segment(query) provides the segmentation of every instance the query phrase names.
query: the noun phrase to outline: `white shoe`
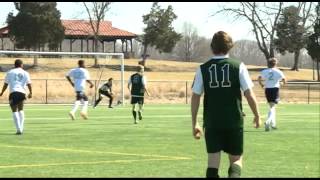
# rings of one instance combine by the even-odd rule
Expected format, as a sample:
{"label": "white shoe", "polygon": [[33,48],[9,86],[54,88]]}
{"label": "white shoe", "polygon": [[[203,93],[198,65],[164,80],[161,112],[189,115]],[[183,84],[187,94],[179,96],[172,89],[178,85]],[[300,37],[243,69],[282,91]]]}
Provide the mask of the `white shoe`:
{"label": "white shoe", "polygon": [[83,112],[80,112],[81,117],[86,120],[87,118],[88,120],[88,116],[87,113]]}
{"label": "white shoe", "polygon": [[75,116],[73,112],[70,111],[69,113],[69,117],[70,116],[72,120],[75,120]]}

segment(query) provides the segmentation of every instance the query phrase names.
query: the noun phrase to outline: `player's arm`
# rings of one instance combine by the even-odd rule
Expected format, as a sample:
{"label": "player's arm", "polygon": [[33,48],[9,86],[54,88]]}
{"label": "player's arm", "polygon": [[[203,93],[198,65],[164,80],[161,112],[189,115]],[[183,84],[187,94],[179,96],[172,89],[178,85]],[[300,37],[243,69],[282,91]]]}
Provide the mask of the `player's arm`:
{"label": "player's arm", "polygon": [[192,130],[194,138],[199,139],[202,132],[201,133],[201,128],[198,122],[197,117],[199,107],[200,103],[200,97],[202,96],[195,93],[192,94],[191,102],[191,106],[192,122]]}
{"label": "player's arm", "polygon": [[73,88],[74,86],[74,84],[71,79],[70,76],[66,76],[67,79],[72,86]]}
{"label": "player's arm", "polygon": [[32,98],[32,87],[31,83],[28,83],[27,86],[29,90],[29,93],[28,98]]}
{"label": "player's arm", "polygon": [[146,76],[143,76],[142,80],[145,91],[146,92],[149,97],[150,95],[150,94],[147,87],[147,80]]}
{"label": "player's arm", "polygon": [[131,78],[129,78],[127,87],[130,93],[131,90],[130,88],[131,86]]}
{"label": "player's arm", "polygon": [[94,86],[95,85],[91,82],[93,81],[87,80],[85,81],[90,84],[90,88],[93,88]]}
{"label": "player's arm", "polygon": [[244,93],[244,95],[246,98],[250,107],[250,108],[254,115],[254,118],[253,123],[255,123],[255,128],[259,128],[261,124],[260,115],[259,111],[258,110],[257,102],[255,94],[252,90],[253,89],[247,89]]}
{"label": "player's arm", "polygon": [[199,124],[197,118],[198,111],[200,103],[201,94],[203,93],[203,80],[201,71],[200,66],[197,70],[192,86],[192,89],[193,93],[191,99],[191,106],[192,124],[192,132],[195,139],[200,139],[202,133],[202,129]]}
{"label": "player's arm", "polygon": [[262,82],[262,76],[259,76],[258,79],[259,84],[263,89],[264,87],[264,86]]}
{"label": "player's arm", "polygon": [[8,84],[7,83],[4,83],[2,90],[0,94],[1,97],[7,88],[8,86]]}

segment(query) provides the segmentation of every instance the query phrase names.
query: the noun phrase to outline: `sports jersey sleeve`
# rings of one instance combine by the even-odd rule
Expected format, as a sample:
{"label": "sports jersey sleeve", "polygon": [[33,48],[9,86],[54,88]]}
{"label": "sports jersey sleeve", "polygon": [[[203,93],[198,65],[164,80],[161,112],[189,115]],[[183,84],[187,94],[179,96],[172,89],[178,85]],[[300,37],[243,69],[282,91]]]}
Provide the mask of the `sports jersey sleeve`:
{"label": "sports jersey sleeve", "polygon": [[90,80],[90,75],[88,70],[86,70],[85,73],[85,78],[86,80]]}
{"label": "sports jersey sleeve", "polygon": [[131,83],[131,76],[128,81],[128,85],[131,85],[132,81]]}
{"label": "sports jersey sleeve", "polygon": [[145,87],[147,84],[147,78],[148,77],[144,76],[142,78],[142,83]]}
{"label": "sports jersey sleeve", "polygon": [[280,70],[280,75],[282,79],[286,77],[285,76],[283,72],[281,71]]}
{"label": "sports jersey sleeve", "polygon": [[9,73],[6,73],[5,79],[5,83],[8,84],[9,84],[9,80],[10,82],[9,77]]}
{"label": "sports jersey sleeve", "polygon": [[66,75],[66,76],[73,77],[73,69],[69,71]]}
{"label": "sports jersey sleeve", "polygon": [[29,73],[26,73],[26,82],[27,84],[31,84],[31,80],[30,75]]}
{"label": "sports jersey sleeve", "polygon": [[254,85],[251,79],[248,71],[245,65],[243,64],[245,63],[241,63],[239,69],[239,77],[241,90],[244,92],[245,91],[252,88]]}
{"label": "sports jersey sleeve", "polygon": [[199,67],[196,72],[193,83],[192,88],[193,93],[200,95],[203,93],[204,88],[203,83],[203,79],[201,71],[201,68]]}

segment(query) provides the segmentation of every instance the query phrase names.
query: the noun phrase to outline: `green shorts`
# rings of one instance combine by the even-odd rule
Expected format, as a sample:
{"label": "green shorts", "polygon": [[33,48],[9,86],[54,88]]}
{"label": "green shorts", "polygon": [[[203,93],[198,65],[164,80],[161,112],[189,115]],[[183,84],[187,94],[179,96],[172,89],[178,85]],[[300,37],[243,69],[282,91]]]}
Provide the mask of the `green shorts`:
{"label": "green shorts", "polygon": [[214,153],[222,151],[232,155],[242,155],[243,151],[243,128],[233,129],[212,129],[206,128],[205,131],[205,137],[207,152],[210,153]]}

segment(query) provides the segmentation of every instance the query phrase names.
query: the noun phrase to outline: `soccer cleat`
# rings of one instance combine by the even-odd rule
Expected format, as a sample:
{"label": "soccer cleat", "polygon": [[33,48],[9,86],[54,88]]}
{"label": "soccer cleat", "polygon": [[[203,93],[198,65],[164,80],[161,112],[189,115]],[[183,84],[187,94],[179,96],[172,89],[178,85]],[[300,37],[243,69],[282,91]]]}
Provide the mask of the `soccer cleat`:
{"label": "soccer cleat", "polygon": [[138,113],[139,117],[139,120],[142,120],[142,114],[140,113]]}
{"label": "soccer cleat", "polygon": [[73,121],[74,119],[75,121],[75,117],[74,113],[70,112],[69,111],[69,115]]}
{"label": "soccer cleat", "polygon": [[107,107],[110,108],[114,108],[111,106]]}
{"label": "soccer cleat", "polygon": [[138,124],[139,122],[140,121],[136,120],[135,119],[134,124]]}
{"label": "soccer cleat", "polygon": [[80,114],[83,119],[87,120],[88,118],[88,117],[87,113],[81,112]]}
{"label": "soccer cleat", "polygon": [[279,128],[271,126],[272,131],[273,130],[277,130]]}
{"label": "soccer cleat", "polygon": [[18,132],[17,130],[16,135],[22,135],[23,133],[19,131]]}
{"label": "soccer cleat", "polygon": [[270,129],[269,124],[265,123],[264,122],[265,126],[265,130],[266,132],[270,131]]}

